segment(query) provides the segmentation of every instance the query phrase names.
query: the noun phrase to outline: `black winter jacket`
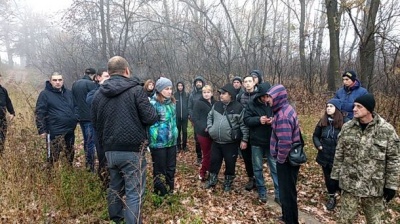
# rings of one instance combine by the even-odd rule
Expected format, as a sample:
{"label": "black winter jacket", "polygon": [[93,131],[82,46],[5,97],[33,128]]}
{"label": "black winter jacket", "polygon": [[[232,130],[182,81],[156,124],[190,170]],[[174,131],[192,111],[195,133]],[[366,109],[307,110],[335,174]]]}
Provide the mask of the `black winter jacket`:
{"label": "black winter jacket", "polygon": [[4,87],[0,85],[0,119],[4,119],[6,114],[6,112],[7,110],[10,114],[15,115],[15,112],[12,103],[10,99],[7,91]]}
{"label": "black winter jacket", "polygon": [[53,88],[49,81],[46,81],[46,86],[44,90],[40,93],[37,100],[35,113],[36,115],[36,123],[39,134],[48,133],[52,136],[63,135],[74,131],[76,126],[78,117],[76,108],[73,101],[73,97],[71,91],[67,89],[63,86],[60,90]]}
{"label": "black winter jacket", "polygon": [[177,88],[177,90],[174,94],[174,98],[176,99],[176,117],[177,121],[178,119],[182,121],[188,120],[188,101],[189,97],[187,93],[185,91],[185,86],[183,82],[178,82],[176,86],[180,83],[183,85],[183,89],[181,93]]}
{"label": "black winter jacket", "polygon": [[129,78],[119,75],[113,75],[110,79],[103,83],[95,94],[92,102],[91,111],[91,116],[93,125],[100,144],[103,145],[105,151],[140,151],[140,147],[147,138],[147,134],[146,127],[155,123],[158,119],[155,109],[150,103],[148,98],[139,83]]}
{"label": "black winter jacket", "polygon": [[[333,162],[334,160],[337,142],[337,137],[341,129],[334,128],[333,124],[333,120],[330,120],[328,126],[323,127],[319,126],[320,122],[316,125],[313,135],[313,140],[314,146],[318,149],[319,145],[323,147],[323,151],[319,150],[316,158],[317,163],[324,167],[328,165],[333,167]],[[347,117],[344,122],[348,121]]]}
{"label": "black winter jacket", "polygon": [[258,146],[267,147],[269,148],[272,129],[271,125],[266,124],[262,125],[260,121],[260,117],[263,116],[272,117],[273,115],[271,107],[259,101],[259,96],[252,101],[249,102],[245,111],[244,117],[244,121],[245,125],[249,127],[249,142],[251,145]]}
{"label": "black winter jacket", "polygon": [[74,99],[75,105],[77,106],[78,110],[79,120],[82,121],[90,121],[90,106],[86,101],[87,94],[92,90],[96,88],[97,84],[91,80],[89,76],[85,75],[83,78],[74,82],[72,88],[72,92]]}
{"label": "black winter jacket", "polygon": [[188,103],[188,108],[189,116],[191,117],[193,114],[193,109],[195,102],[201,99],[202,97],[202,93],[201,89],[197,89],[195,85],[195,83],[198,81],[200,81],[204,84],[202,85],[203,87],[207,84],[202,76],[199,76],[195,78],[193,82],[193,91],[190,93]]}
{"label": "black winter jacket", "polygon": [[193,111],[193,115],[192,120],[194,125],[195,133],[205,137],[209,137],[209,136],[208,132],[204,132],[207,127],[207,116],[215,102],[215,101],[212,96],[211,101],[211,103],[206,100],[202,97],[201,99],[194,104]]}

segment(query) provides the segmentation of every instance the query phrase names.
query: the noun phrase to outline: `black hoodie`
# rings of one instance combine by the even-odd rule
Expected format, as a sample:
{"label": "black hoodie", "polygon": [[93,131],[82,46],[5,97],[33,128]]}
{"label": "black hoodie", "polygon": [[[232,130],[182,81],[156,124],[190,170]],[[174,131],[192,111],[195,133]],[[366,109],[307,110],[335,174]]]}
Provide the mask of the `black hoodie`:
{"label": "black hoodie", "polygon": [[197,89],[196,85],[195,85],[197,81],[201,81],[203,83],[202,87],[203,87],[207,84],[202,76],[198,76],[194,79],[193,84],[193,90],[190,94],[189,96],[188,107],[189,116],[192,116],[193,110],[194,105],[196,101],[200,100],[202,97],[202,93],[201,89],[203,88]]}
{"label": "black hoodie", "polygon": [[[187,93],[185,91],[185,86],[183,82],[179,81],[176,85],[176,92],[174,93],[174,97],[176,100],[176,119],[185,120],[189,119],[188,118],[188,101],[189,97]],[[183,86],[183,90],[180,92],[177,87],[178,87],[178,84],[182,84]]]}
{"label": "black hoodie", "polygon": [[110,79],[100,86],[99,90],[95,93],[91,109],[91,116],[94,128],[98,137],[99,143],[104,146],[105,151],[134,151],[136,152],[140,150],[140,146],[147,138],[146,126],[154,124],[158,119],[155,109],[150,103],[147,96],[138,82],[126,77],[119,75],[112,75]]}

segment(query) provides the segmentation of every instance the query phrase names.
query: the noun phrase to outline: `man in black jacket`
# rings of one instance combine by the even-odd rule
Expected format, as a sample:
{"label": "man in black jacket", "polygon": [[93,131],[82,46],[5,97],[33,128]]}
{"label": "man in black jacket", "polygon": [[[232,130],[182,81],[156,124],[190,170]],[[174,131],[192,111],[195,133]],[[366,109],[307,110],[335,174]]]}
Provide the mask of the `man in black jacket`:
{"label": "man in black jacket", "polygon": [[268,82],[258,85],[258,92],[255,96],[254,99],[249,102],[244,115],[244,122],[249,128],[251,148],[252,163],[255,181],[259,196],[259,200],[265,204],[267,201],[267,194],[263,172],[263,159],[267,157],[267,162],[274,185],[275,201],[276,203],[280,204],[279,195],[278,181],[276,167],[276,160],[270,155],[270,139],[272,131],[271,125],[273,113],[271,107],[262,101],[262,97],[266,97],[267,92],[271,86]]}
{"label": "man in black jacket", "polygon": [[[139,83],[130,78],[130,72],[128,62],[123,58],[119,56],[114,56],[108,62],[108,72],[111,78],[101,85],[99,89],[95,94],[91,108],[91,119],[100,145],[102,145],[106,154],[107,162],[110,175],[110,180],[107,199],[109,216],[112,221],[119,223],[124,219],[126,223],[141,223],[141,218],[140,213],[146,187],[146,160],[145,153],[148,143],[146,127],[155,123],[158,119],[155,109],[150,103],[147,96],[143,90]],[[124,194],[126,197],[123,201]]]}
{"label": "man in black jacket", "polygon": [[49,81],[46,81],[46,87],[39,95],[37,100],[35,113],[36,115],[36,123],[39,134],[41,137],[46,138],[46,142],[50,141],[50,150],[47,155],[47,161],[51,164],[59,159],[60,151],[65,148],[68,161],[71,166],[74,158],[74,147],[75,137],[74,132],[77,122],[77,118],[76,109],[73,101],[73,97],[71,91],[65,88],[63,84],[63,76],[55,72],[51,76]]}
{"label": "man in black jacket", "polygon": [[14,118],[15,114],[14,108],[7,91],[4,87],[0,85],[0,154],[1,156],[4,150],[4,145],[7,132],[7,122],[6,113],[7,111],[11,114],[10,115],[9,119],[11,120]]}
{"label": "man in black jacket", "polygon": [[185,87],[183,82],[179,81],[176,86],[177,86],[177,90],[174,94],[174,98],[176,99],[176,122],[178,130],[178,138],[177,140],[178,152],[182,150],[187,152],[187,137],[188,115],[188,95],[185,91]]}
{"label": "man in black jacket", "polygon": [[96,73],[96,70],[92,68],[85,69],[85,74],[82,79],[75,82],[72,87],[72,93],[74,98],[74,102],[77,107],[78,111],[79,118],[79,122],[82,132],[84,140],[84,148],[86,163],[86,168],[92,172],[94,172],[95,158],[95,143],[94,138],[93,127],[90,121],[90,105],[86,101],[87,94],[92,90],[96,88],[96,84],[93,80]]}

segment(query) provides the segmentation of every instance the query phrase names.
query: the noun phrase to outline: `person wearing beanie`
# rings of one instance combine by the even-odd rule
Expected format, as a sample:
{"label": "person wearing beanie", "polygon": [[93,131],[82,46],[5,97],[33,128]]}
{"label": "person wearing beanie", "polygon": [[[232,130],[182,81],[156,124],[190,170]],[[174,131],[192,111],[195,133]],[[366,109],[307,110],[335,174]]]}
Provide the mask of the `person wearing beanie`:
{"label": "person wearing beanie", "polygon": [[356,72],[352,71],[347,71],[342,74],[343,86],[335,93],[335,97],[333,98],[339,99],[341,102],[341,110],[347,114],[346,116],[350,119],[354,118],[353,117],[353,104],[355,99],[360,96],[367,94],[369,92],[364,88],[362,87],[360,82],[357,78],[357,76]]}
{"label": "person wearing beanie", "polygon": [[359,206],[364,213],[367,223],[382,223],[382,216],[385,210],[385,202],[388,203],[395,197],[399,185],[400,169],[400,140],[393,126],[374,111],[375,107],[375,100],[373,94],[366,94],[355,99],[354,104],[354,118],[350,121],[344,124],[341,131],[338,136],[338,140],[333,167],[332,169],[331,178],[339,181],[339,185],[342,191],[341,199],[341,205],[338,223],[353,223],[353,219],[357,215]]}
{"label": "person wearing beanie", "polygon": [[238,94],[243,91],[242,88],[242,78],[238,76],[234,77],[232,80],[232,84],[236,90],[237,91],[237,95]]}
{"label": "person wearing beanie", "polygon": [[337,137],[342,128],[343,124],[349,120],[347,117],[344,117],[341,111],[341,105],[340,100],[336,99],[331,99],[325,104],[324,113],[319,121],[316,126],[313,135],[313,141],[314,145],[318,152],[316,159],[317,162],[322,168],[325,184],[328,194],[328,200],[325,205],[328,211],[332,211],[336,206],[336,200],[335,196],[336,192],[340,190],[339,188],[338,181],[330,178],[331,173],[336,149],[337,141]]}
{"label": "person wearing beanie", "polygon": [[[213,140],[211,148],[211,164],[209,170],[209,179],[205,187],[208,189],[216,186],[218,179],[218,175],[223,161],[225,161],[225,172],[224,191],[228,192],[231,191],[233,181],[235,177],[235,170],[239,147],[243,150],[247,148],[248,137],[249,137],[248,129],[244,124],[243,120],[244,110],[243,106],[235,100],[236,91],[232,84],[228,83],[217,91],[220,93],[220,101],[215,102],[207,118],[207,131]],[[233,129],[237,133],[242,133],[236,135],[232,134]]]}
{"label": "person wearing beanie", "polygon": [[161,196],[171,193],[173,193],[174,187],[176,166],[177,144],[178,130],[176,126],[176,110],[175,105],[176,101],[172,93],[173,86],[171,80],[161,77],[156,82],[155,87],[156,93],[150,100],[150,102],[154,107],[159,118],[158,121],[149,128],[149,146],[153,164],[154,192]]}
{"label": "person wearing beanie", "polygon": [[251,76],[253,76],[255,84],[256,85],[261,84],[263,82],[262,73],[260,70],[252,70],[250,73]]}
{"label": "person wearing beanie", "polygon": [[[192,89],[193,89],[189,96],[188,105],[189,120],[193,123],[191,118],[193,114],[193,110],[194,104],[202,98],[202,89],[206,84],[205,80],[202,76],[198,76],[194,79]],[[197,155],[196,165],[200,166],[202,161],[202,153],[201,149],[200,144],[197,138],[197,134],[194,130],[193,136],[194,136],[195,143],[195,147],[196,157]]]}

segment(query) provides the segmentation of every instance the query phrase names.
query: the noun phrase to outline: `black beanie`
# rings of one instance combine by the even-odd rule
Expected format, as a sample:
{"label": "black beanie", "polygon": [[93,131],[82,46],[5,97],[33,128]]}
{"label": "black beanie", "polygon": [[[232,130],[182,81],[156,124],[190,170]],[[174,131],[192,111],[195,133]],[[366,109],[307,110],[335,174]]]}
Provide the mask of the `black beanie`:
{"label": "black beanie", "polygon": [[241,77],[237,76],[233,78],[232,83],[235,81],[239,81],[242,85],[242,81]]}
{"label": "black beanie", "polygon": [[342,76],[342,77],[346,77],[345,76],[352,80],[354,82],[356,80],[357,76],[355,71],[347,71],[343,73]]}
{"label": "black beanie", "polygon": [[366,94],[356,98],[354,102],[356,102],[362,105],[369,111],[372,113],[374,111],[375,105],[375,100],[373,94],[367,93],[369,94]]}

